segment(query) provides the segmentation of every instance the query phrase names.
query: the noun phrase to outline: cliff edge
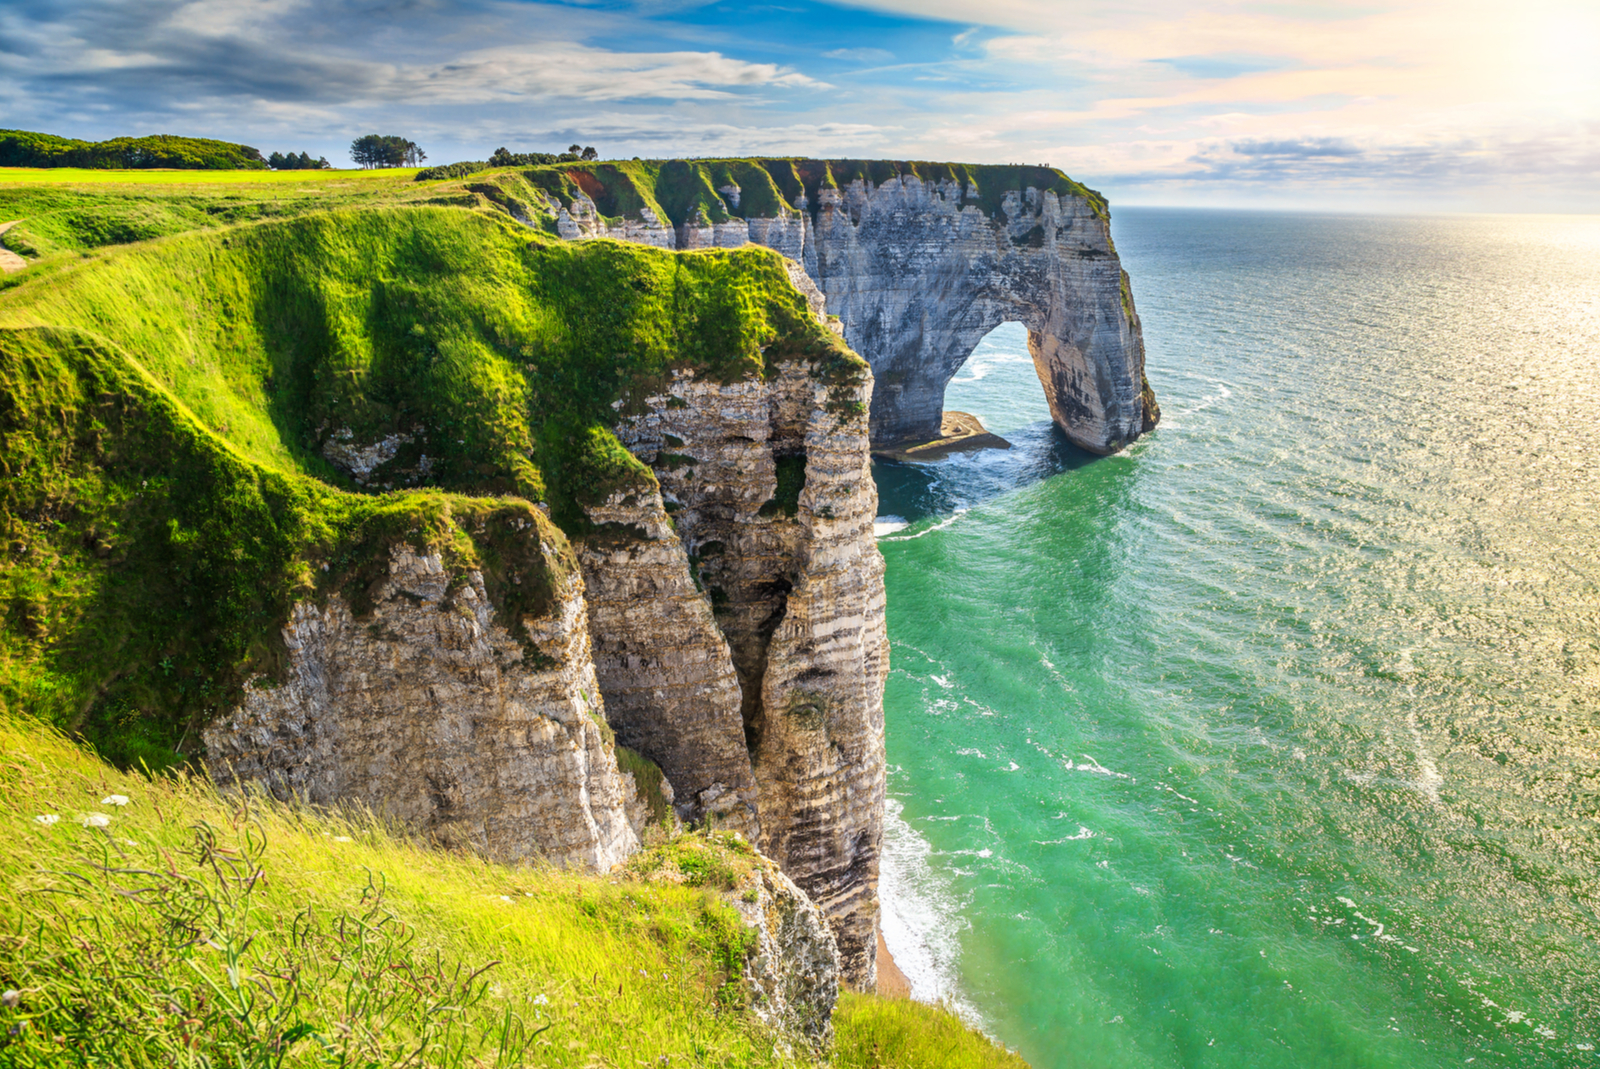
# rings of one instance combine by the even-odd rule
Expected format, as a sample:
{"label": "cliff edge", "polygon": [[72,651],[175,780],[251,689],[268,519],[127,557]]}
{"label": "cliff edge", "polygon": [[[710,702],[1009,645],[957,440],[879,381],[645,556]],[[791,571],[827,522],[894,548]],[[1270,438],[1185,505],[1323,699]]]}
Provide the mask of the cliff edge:
{"label": "cliff edge", "polygon": [[946,385],[985,335],[1003,322],[1021,322],[1054,421],[1074,443],[1095,453],[1115,453],[1157,425],[1159,410],[1144,374],[1144,345],[1130,285],[1111,238],[1109,210],[1103,197],[1052,168],[893,161],[798,159],[731,159],[558,165],[480,177],[469,187],[533,225],[543,225],[569,240],[605,237],[678,249],[763,245],[803,264],[852,348],[869,361],[876,379],[869,428],[874,445],[888,447],[938,438]]}

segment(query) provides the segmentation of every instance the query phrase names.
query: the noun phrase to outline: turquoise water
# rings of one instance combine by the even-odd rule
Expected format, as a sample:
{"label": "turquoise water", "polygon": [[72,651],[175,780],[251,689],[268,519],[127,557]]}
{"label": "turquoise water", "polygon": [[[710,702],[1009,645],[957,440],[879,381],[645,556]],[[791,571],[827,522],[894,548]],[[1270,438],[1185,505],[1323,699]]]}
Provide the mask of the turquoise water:
{"label": "turquoise water", "polygon": [[1114,235],[1134,283],[1164,423],[1125,455],[1097,460],[1070,447],[1051,429],[1019,327],[990,335],[952,384],[947,405],[977,414],[1016,446],[919,467],[878,465],[893,665],[886,702],[891,805],[884,869],[887,940],[922,996],[948,998],[1040,1068],[1061,1067],[1600,1065],[1600,619],[1600,217],[1371,217],[1121,210]]}

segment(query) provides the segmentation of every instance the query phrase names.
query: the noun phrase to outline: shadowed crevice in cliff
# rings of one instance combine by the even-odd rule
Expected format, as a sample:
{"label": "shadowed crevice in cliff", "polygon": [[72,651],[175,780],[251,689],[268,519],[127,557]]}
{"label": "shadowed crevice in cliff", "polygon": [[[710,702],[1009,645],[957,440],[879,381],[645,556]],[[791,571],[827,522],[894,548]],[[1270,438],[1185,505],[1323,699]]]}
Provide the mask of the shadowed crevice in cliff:
{"label": "shadowed crevice in cliff", "polygon": [[733,622],[732,617],[719,617],[718,624],[727,638],[741,688],[741,718],[743,722],[746,748],[753,760],[760,749],[765,719],[765,711],[762,699],[762,684],[767,671],[771,637],[781,623],[787,607],[787,597],[794,585],[786,578],[780,577],[767,583],[758,584],[757,591],[761,601],[773,607],[766,617],[748,634],[728,634]]}

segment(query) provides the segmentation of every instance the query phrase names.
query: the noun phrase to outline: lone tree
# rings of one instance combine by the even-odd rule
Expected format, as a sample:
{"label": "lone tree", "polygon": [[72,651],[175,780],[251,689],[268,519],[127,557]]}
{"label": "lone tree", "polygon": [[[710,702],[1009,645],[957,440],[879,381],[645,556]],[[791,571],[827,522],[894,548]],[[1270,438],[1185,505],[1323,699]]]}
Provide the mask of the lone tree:
{"label": "lone tree", "polygon": [[413,142],[400,136],[369,134],[352,141],[350,153],[353,161],[364,168],[414,166],[419,166],[426,157],[425,153]]}

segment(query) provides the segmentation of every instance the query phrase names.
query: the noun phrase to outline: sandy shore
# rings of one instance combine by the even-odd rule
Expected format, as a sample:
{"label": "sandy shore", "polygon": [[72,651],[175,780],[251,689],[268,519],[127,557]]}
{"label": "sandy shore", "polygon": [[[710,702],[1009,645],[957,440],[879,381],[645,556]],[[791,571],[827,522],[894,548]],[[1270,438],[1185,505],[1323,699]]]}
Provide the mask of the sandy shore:
{"label": "sandy shore", "polygon": [[910,982],[896,964],[885,943],[881,931],[877,935],[877,985],[876,990],[879,995],[896,998],[910,998]]}

